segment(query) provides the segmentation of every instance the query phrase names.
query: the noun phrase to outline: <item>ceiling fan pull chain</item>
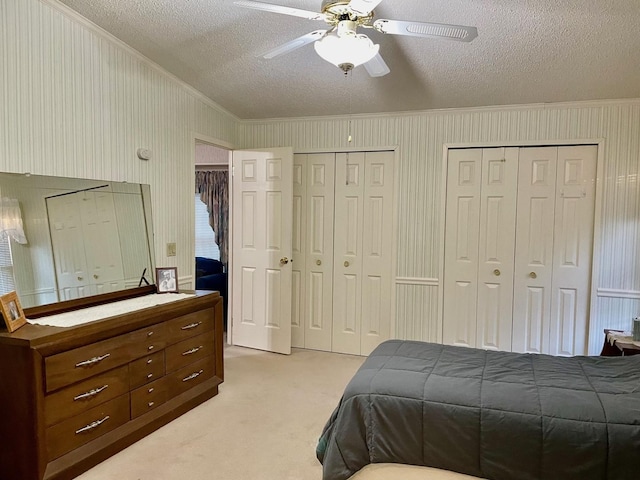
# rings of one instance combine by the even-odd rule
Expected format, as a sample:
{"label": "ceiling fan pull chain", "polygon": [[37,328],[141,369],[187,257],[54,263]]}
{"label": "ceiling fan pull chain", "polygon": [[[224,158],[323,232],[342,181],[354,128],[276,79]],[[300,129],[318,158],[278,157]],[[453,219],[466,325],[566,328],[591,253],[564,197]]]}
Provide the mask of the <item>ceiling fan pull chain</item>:
{"label": "ceiling fan pull chain", "polygon": [[348,186],[349,184],[349,152],[347,152],[346,155],[346,160],[345,165],[346,171],[345,180],[346,178],[345,185]]}
{"label": "ceiling fan pull chain", "polygon": [[353,86],[352,88],[353,80],[353,70],[349,70],[351,71],[345,72],[345,76],[349,75],[349,87],[348,92],[349,100],[348,123],[348,143],[352,143],[352,133],[351,129],[352,123],[352,98]]}

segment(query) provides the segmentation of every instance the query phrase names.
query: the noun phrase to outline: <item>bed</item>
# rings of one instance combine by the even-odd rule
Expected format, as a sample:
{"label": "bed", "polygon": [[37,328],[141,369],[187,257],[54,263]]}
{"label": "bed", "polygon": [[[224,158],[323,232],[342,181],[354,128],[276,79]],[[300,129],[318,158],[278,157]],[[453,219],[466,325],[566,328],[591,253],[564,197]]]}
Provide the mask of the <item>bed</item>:
{"label": "bed", "polygon": [[640,357],[558,357],[489,351],[411,341],[392,340],[383,343],[374,350],[346,387],[343,397],[329,419],[318,442],[317,457],[323,464],[323,480],[345,480],[367,465],[374,463],[396,463],[428,466],[492,480],[605,480],[640,479]]}

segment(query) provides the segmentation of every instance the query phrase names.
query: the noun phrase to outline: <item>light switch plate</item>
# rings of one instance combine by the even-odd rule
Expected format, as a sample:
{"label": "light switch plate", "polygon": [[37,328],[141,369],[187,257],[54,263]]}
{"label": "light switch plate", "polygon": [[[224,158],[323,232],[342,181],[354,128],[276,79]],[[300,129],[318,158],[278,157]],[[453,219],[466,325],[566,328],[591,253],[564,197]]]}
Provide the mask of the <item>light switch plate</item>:
{"label": "light switch plate", "polygon": [[166,248],[167,252],[167,256],[176,256],[176,243],[167,243]]}

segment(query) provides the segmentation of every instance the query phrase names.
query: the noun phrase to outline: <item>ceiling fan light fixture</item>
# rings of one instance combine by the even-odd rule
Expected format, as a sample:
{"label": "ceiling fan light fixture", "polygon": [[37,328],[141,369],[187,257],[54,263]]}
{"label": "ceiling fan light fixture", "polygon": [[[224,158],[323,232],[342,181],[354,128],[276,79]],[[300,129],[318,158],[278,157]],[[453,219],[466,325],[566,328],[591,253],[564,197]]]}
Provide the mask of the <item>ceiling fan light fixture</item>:
{"label": "ceiling fan light fixture", "polygon": [[329,34],[320,40],[314,43],[314,47],[319,56],[325,60],[337,66],[346,72],[373,59],[378,53],[379,49],[379,45],[375,44],[365,35],[360,34],[339,36],[335,34]]}

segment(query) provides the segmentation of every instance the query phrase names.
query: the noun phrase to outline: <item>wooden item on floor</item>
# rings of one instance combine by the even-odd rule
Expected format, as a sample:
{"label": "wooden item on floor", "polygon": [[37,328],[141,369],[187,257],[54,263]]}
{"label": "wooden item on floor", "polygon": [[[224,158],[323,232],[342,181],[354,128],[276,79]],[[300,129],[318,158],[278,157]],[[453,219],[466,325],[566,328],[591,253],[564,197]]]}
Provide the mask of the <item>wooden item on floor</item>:
{"label": "wooden item on floor", "polygon": [[[195,292],[195,296],[68,328],[28,324],[15,333],[0,332],[0,364],[8,366],[0,376],[0,402],[4,416],[0,424],[0,438],[4,439],[0,453],[0,478],[28,480],[70,480],[218,393],[218,385],[224,380],[222,355],[223,333],[222,299],[218,292]],[[153,293],[155,285],[27,309],[26,318],[36,318]]]}
{"label": "wooden item on floor", "polygon": [[610,334],[622,334],[623,330],[604,329],[605,338],[603,348],[600,355],[603,356],[626,356],[640,354],[640,346],[634,344],[631,337],[619,338],[614,338],[613,343],[610,340]]}

